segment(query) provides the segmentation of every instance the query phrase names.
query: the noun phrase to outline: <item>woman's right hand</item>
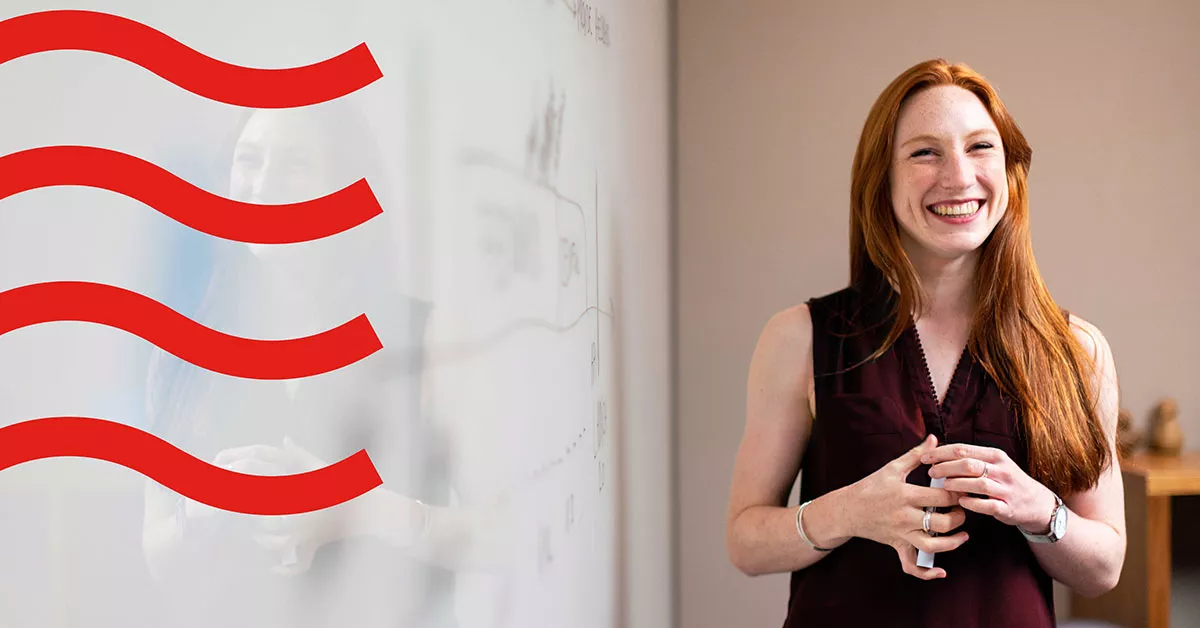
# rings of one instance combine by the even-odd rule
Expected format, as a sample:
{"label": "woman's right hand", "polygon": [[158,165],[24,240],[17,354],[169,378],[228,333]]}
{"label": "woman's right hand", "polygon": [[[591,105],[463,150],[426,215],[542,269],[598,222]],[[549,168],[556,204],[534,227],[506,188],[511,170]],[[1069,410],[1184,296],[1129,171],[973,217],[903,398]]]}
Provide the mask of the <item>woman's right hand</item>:
{"label": "woman's right hand", "polygon": [[941,568],[923,568],[916,565],[917,549],[936,554],[956,549],[968,540],[965,530],[949,536],[931,536],[923,530],[923,520],[926,507],[953,508],[947,513],[931,513],[929,528],[933,532],[948,533],[962,525],[965,520],[965,511],[957,506],[959,495],[942,489],[916,485],[907,482],[908,475],[919,466],[922,455],[937,447],[937,439],[931,434],[919,445],[853,485],[853,515],[851,520],[856,522],[853,535],[891,546],[897,551],[905,573],[927,580],[945,577],[947,572]]}

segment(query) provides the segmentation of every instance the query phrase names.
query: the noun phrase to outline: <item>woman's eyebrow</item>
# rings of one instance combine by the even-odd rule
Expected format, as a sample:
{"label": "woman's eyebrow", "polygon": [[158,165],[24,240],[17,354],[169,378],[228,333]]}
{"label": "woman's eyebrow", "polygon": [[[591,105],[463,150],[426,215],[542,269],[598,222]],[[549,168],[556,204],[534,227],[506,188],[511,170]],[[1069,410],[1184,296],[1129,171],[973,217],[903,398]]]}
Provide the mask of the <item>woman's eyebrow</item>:
{"label": "woman's eyebrow", "polygon": [[923,134],[911,138],[900,144],[900,148],[908,144],[920,141],[926,141],[937,142],[941,139],[931,134]]}
{"label": "woman's eyebrow", "polygon": [[[941,138],[931,134],[922,134],[909,139],[899,145],[901,147],[911,143],[922,141],[939,142]],[[999,135],[996,130],[987,128],[981,128],[967,134],[966,137],[971,138],[982,135],[997,136]]]}

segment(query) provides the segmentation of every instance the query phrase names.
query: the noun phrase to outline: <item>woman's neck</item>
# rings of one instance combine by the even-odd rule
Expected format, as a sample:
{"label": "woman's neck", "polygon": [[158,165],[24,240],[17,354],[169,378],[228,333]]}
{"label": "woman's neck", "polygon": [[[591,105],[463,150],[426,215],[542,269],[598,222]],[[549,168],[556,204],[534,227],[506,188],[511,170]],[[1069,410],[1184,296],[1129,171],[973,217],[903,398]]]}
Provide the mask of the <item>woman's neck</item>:
{"label": "woman's neck", "polygon": [[916,318],[936,321],[971,320],[976,302],[976,278],[979,255],[977,251],[959,258],[949,259],[927,256],[910,256],[928,298],[923,312],[916,313]]}

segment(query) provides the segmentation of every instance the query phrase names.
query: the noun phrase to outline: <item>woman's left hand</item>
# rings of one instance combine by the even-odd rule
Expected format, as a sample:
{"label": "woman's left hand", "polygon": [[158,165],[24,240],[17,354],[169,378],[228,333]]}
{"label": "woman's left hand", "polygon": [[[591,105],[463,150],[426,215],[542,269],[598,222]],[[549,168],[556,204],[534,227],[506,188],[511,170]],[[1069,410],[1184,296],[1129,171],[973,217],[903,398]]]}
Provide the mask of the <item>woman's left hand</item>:
{"label": "woman's left hand", "polygon": [[994,517],[1004,523],[1016,526],[1032,534],[1045,534],[1049,528],[1051,514],[1056,504],[1054,495],[1048,488],[1025,473],[1002,449],[957,443],[940,446],[922,457],[922,462],[932,465],[929,471],[930,478],[944,477],[944,490],[963,494],[958,503],[965,509]]}

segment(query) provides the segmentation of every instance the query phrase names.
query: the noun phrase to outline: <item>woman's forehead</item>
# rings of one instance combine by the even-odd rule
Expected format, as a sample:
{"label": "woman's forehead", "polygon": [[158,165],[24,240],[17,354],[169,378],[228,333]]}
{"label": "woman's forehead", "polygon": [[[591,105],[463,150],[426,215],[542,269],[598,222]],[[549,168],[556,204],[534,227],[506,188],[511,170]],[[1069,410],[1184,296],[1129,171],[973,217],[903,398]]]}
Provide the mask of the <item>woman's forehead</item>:
{"label": "woman's forehead", "polygon": [[247,121],[238,140],[238,145],[254,145],[284,148],[319,148],[323,138],[318,123],[310,113],[284,110],[258,110],[253,113]]}
{"label": "woman's forehead", "polygon": [[896,130],[898,143],[919,135],[932,135],[936,137],[963,136],[982,130],[996,131],[996,126],[985,106],[974,93],[957,86],[939,86],[923,90],[909,97],[901,108]]}

